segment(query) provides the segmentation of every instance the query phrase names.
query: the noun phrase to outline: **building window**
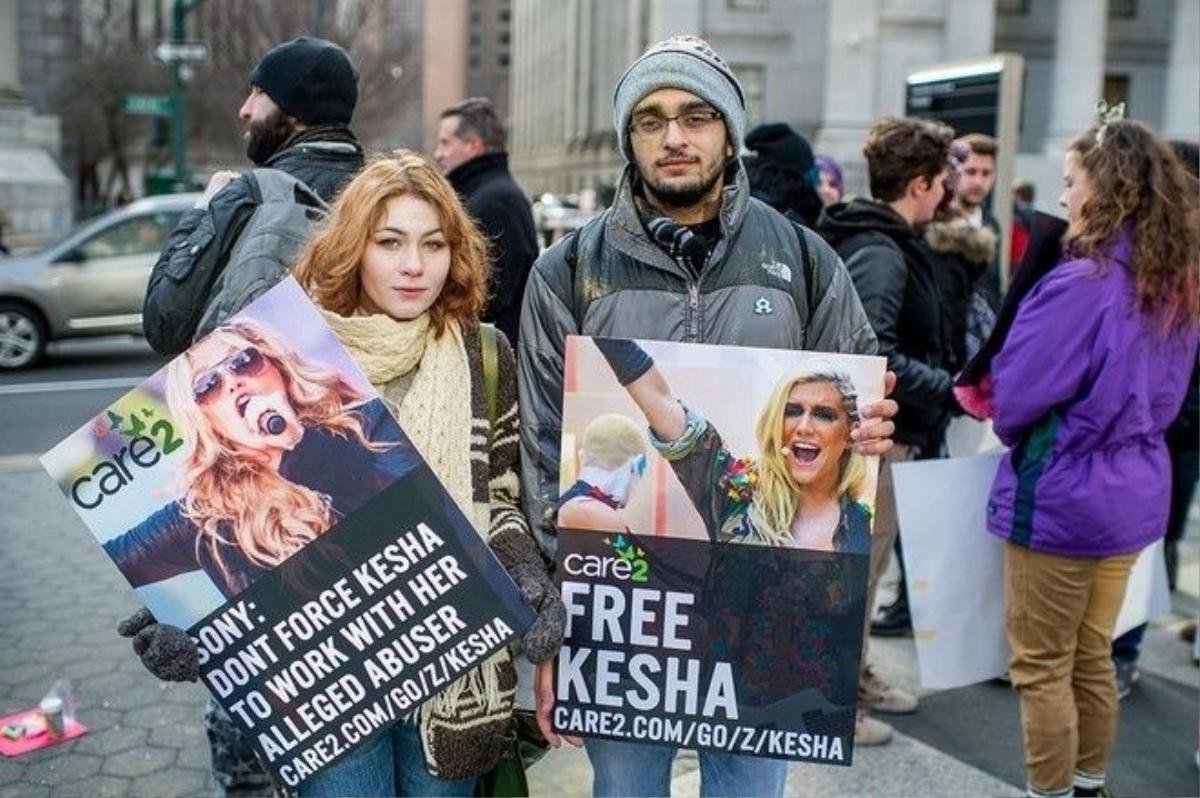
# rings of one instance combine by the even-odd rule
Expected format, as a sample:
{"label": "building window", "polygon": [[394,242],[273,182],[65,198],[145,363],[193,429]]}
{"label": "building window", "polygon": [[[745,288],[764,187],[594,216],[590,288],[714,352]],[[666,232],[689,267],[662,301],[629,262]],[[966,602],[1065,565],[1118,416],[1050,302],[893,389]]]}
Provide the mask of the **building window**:
{"label": "building window", "polygon": [[509,54],[505,53],[499,55],[497,60],[500,67],[504,68],[508,68],[510,63],[510,59]]}
{"label": "building window", "polygon": [[509,46],[511,39],[510,33],[506,31],[499,32],[499,41],[502,46]]}
{"label": "building window", "polygon": [[507,24],[510,22],[511,14],[510,9],[503,9],[498,12],[498,17],[499,21],[503,24]]}
{"label": "building window", "polygon": [[1137,0],[1109,0],[1108,7],[1108,17],[1116,19],[1132,19],[1137,17],[1138,8],[1138,4]]}
{"label": "building window", "polygon": [[997,15],[1002,16],[1024,16],[1028,14],[1029,10],[1029,0],[996,0],[996,7]]}
{"label": "building window", "polygon": [[748,123],[753,124],[761,122],[764,117],[764,109],[766,74],[764,65],[759,64],[733,64],[732,68],[742,86],[746,100]]}
{"label": "building window", "polygon": [[769,0],[727,0],[727,7],[732,10],[745,11],[765,11],[769,9],[771,4]]}

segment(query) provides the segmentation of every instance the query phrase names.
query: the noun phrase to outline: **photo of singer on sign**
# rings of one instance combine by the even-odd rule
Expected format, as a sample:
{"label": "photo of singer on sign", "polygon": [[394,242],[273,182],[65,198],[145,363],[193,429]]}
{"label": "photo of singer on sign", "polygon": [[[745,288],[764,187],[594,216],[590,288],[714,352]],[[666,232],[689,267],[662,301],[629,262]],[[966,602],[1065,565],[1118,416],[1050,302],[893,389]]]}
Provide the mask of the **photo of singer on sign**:
{"label": "photo of singer on sign", "polygon": [[516,679],[507,645],[529,628],[533,615],[509,575],[297,283],[289,278],[217,328],[44,456],[43,464],[99,544],[158,621],[183,628],[196,647],[199,678],[238,726],[278,784],[292,789],[402,721],[417,724],[429,763],[451,725],[461,723],[464,706],[497,706],[512,699]]}
{"label": "photo of singer on sign", "polygon": [[657,342],[573,337],[568,340],[558,518],[560,580],[570,622],[556,675],[555,728],[566,733],[845,765],[850,765],[872,515],[878,464],[850,446],[859,406],[882,398],[885,366],[882,358]]}

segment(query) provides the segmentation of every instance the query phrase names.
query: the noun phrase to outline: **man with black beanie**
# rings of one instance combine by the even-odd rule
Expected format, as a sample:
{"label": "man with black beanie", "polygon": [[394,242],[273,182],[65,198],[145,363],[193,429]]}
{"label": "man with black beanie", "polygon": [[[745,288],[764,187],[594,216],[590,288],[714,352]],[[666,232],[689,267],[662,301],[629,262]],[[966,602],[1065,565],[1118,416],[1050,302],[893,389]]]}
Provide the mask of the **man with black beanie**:
{"label": "man with black beanie", "polygon": [[819,183],[819,173],[810,143],[787,124],[782,122],[758,125],[745,136],[745,145],[754,155],[742,157],[752,196],[766,203],[779,212],[810,228],[815,225],[823,205],[816,188]]}
{"label": "man with black beanie", "polygon": [[[269,50],[249,75],[250,92],[237,113],[244,129],[247,155],[256,166],[278,169],[304,184],[328,203],[364,165],[363,150],[348,126],[358,97],[358,75],[344,49],[330,41],[302,36]],[[161,354],[176,355],[190,346],[234,245],[256,207],[255,185],[242,173],[223,171],[213,174],[200,201],[180,218],[150,276],[143,312],[144,333],[151,346]],[[214,780],[220,795],[274,795],[275,789],[246,737],[222,708],[210,698],[205,713],[205,730],[209,741]],[[199,668],[194,645],[182,629],[158,623],[145,608],[118,626],[119,634],[133,638],[135,650],[149,670],[164,681],[197,681]]]}
{"label": "man with black beanie", "polygon": [[[306,185],[328,203],[363,166],[363,151],[349,126],[358,96],[358,75],[345,50],[333,42],[311,37],[300,37],[268,50],[249,75],[250,92],[237,113],[244,129],[247,156],[257,166],[281,170]],[[144,332],[150,345],[161,354],[176,355],[190,346],[214,285],[241,230],[257,205],[251,182],[238,172],[220,171],[213,174],[200,201],[182,217],[170,236],[149,280],[143,311]]]}

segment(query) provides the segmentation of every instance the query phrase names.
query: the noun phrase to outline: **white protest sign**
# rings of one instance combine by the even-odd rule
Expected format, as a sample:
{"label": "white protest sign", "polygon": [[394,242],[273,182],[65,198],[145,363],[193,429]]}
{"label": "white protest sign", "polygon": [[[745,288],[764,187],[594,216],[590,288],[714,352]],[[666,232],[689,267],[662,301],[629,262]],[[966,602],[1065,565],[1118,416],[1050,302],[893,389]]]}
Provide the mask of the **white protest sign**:
{"label": "white protest sign", "polygon": [[[968,457],[893,464],[898,513],[921,683],[926,689],[947,689],[980,682],[1003,674],[1008,667],[1009,651],[1004,632],[1003,541],[986,531],[985,506],[1003,452]],[[1170,609],[1161,540],[1143,551],[1133,568],[1114,634],[1118,635]]]}

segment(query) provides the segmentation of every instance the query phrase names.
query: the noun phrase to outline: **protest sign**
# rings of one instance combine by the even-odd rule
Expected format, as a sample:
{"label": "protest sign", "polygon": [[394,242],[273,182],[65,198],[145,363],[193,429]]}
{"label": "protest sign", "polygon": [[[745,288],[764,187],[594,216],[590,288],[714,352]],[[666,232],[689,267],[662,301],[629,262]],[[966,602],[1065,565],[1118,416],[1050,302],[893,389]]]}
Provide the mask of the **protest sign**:
{"label": "protest sign", "polygon": [[[1004,541],[986,531],[986,507],[1002,451],[970,457],[900,463],[894,467],[898,515],[904,542],[903,553],[921,686],[928,689],[950,689],[998,677],[1007,671],[1010,654],[1004,630]],[[1133,566],[1114,637],[1170,609],[1161,540],[1143,551]]]}
{"label": "protest sign", "polygon": [[459,678],[496,656],[532,619],[513,584],[295,282],[289,278],[118,401],[43,457],[42,463],[116,565],[160,621],[185,628],[199,647],[201,679],[243,730],[280,783],[292,788],[408,715]]}
{"label": "protest sign", "polygon": [[563,733],[839,765],[851,765],[877,461],[854,453],[848,437],[860,405],[882,398],[885,366],[881,358],[671,343],[571,337],[567,344],[558,525],[558,572],[568,616],[566,639],[556,667],[554,727]]}

